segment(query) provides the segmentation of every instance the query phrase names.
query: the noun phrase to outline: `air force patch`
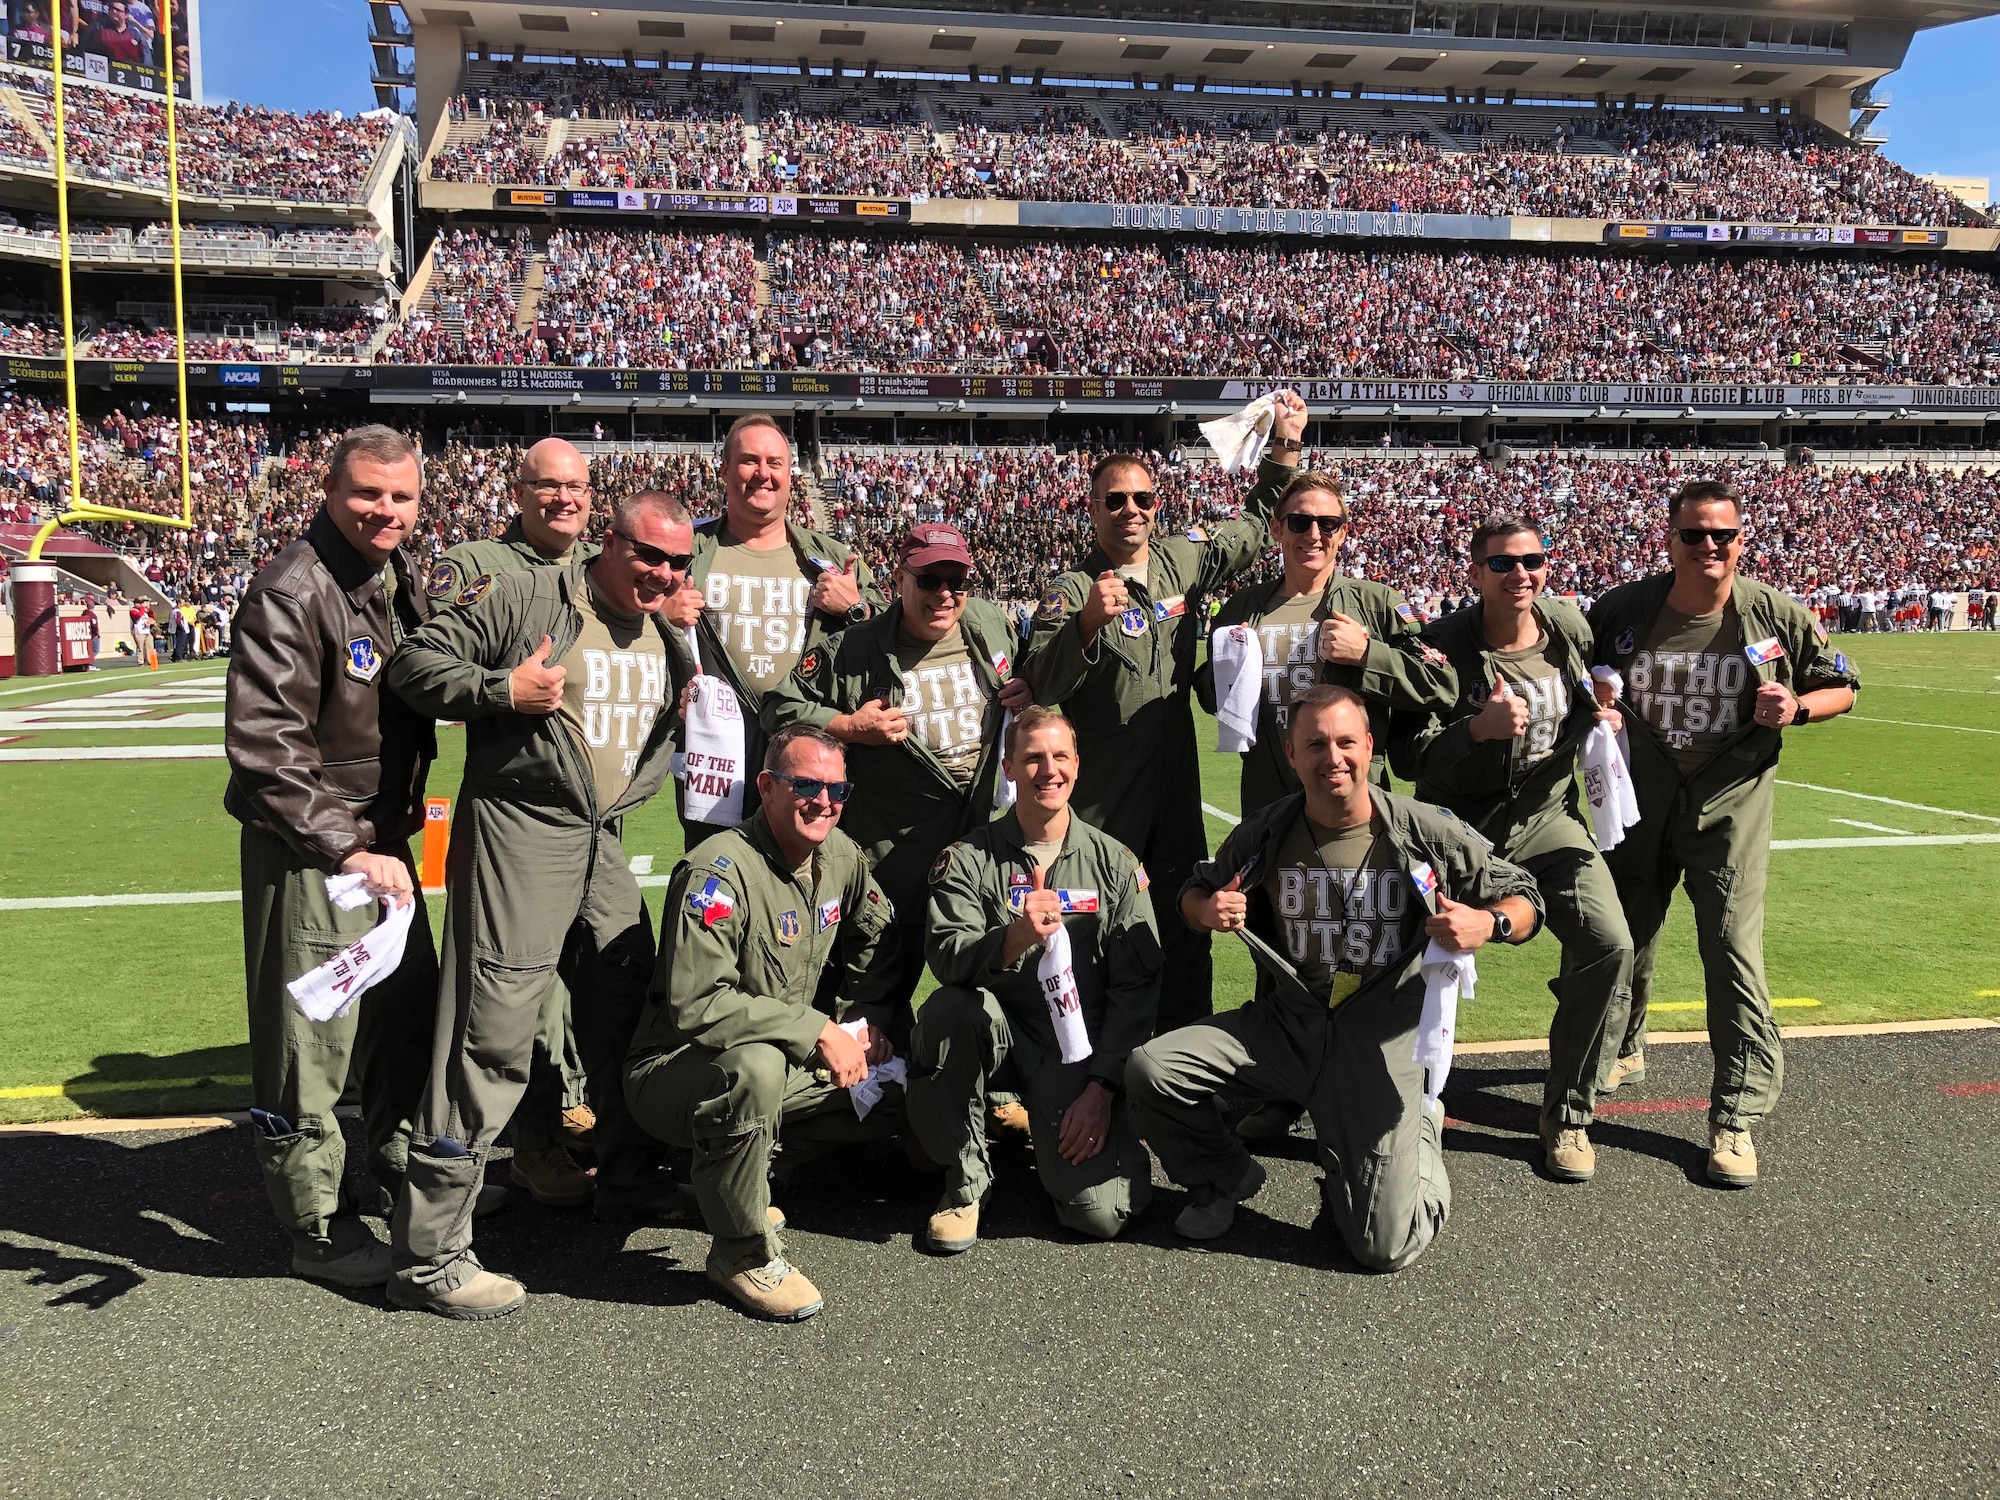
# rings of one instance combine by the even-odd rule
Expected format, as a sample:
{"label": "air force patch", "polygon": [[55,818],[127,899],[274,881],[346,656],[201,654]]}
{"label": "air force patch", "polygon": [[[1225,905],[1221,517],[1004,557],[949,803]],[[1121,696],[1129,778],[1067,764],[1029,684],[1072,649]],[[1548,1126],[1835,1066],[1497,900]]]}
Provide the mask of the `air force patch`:
{"label": "air force patch", "polygon": [[1628,626],[1617,638],[1614,644],[1614,650],[1615,654],[1622,657],[1630,654],[1636,645],[1636,629]]}
{"label": "air force patch", "polygon": [[347,657],[345,672],[351,679],[366,684],[373,683],[382,669],[383,661],[377,650],[372,637],[365,636],[349,640],[346,647]]}
{"label": "air force patch", "polygon": [[466,583],[457,596],[454,602],[457,607],[468,607],[475,604],[487,594],[493,584],[494,576],[490,573],[482,573]]}
{"label": "air force patch", "polygon": [[799,936],[801,930],[799,918],[796,910],[788,910],[779,914],[777,921],[780,943],[786,946],[794,944]]}
{"label": "air force patch", "polygon": [[1052,588],[1044,595],[1035,617],[1039,623],[1058,623],[1065,618],[1067,611],[1067,601],[1060,587]]}
{"label": "air force patch", "polygon": [[1148,613],[1143,609],[1135,607],[1124,610],[1118,617],[1121,632],[1128,637],[1137,637],[1145,634],[1148,626]]}
{"label": "air force patch", "polygon": [[929,883],[935,884],[941,881],[951,869],[954,846],[947,846],[937,857],[930,871]]}
{"label": "air force patch", "polygon": [[426,591],[428,597],[435,600],[442,600],[454,596],[463,586],[463,575],[457,564],[448,559],[440,559],[433,567],[430,573]]}

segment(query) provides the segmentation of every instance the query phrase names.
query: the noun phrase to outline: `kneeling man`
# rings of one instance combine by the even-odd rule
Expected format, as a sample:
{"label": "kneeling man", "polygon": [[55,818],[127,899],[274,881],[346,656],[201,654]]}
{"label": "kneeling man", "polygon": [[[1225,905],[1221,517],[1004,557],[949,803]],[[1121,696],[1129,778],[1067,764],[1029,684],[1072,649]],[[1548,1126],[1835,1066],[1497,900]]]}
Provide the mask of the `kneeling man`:
{"label": "kneeling man", "polygon": [[[1158,1006],[1162,959],[1144,869],[1130,850],[1070,812],[1079,765],[1075,730],[1059,711],[1032,706],[1015,716],[1002,764],[1018,793],[1014,809],[944,850],[932,870],[927,962],[943,986],[918,1010],[912,1041],[915,1067],[907,1095],[911,1129],[932,1158],[946,1165],[947,1187],[926,1234],[932,1249],[952,1254],[976,1243],[979,1209],[993,1182],[985,1126],[988,1089],[1018,1089],[1027,1110],[1039,1177],[1063,1225],[1094,1238],[1111,1239],[1150,1201],[1150,1162],[1122,1088],[1130,1049],[1151,1035]],[[1067,933],[1073,988],[1044,956],[1058,928]],[[1058,1019],[1070,1038],[1067,1061]]]}
{"label": "kneeling man", "polygon": [[[770,1206],[768,1174],[773,1144],[824,1146],[892,1134],[902,1122],[901,1088],[895,1086],[862,1117],[849,1090],[894,1056],[885,1030],[900,978],[894,916],[858,845],[836,827],[850,792],[840,743],[819,729],[794,724],[771,737],[757,784],[763,806],[742,828],[725,830],[699,843],[677,869],[668,895],[656,973],[627,1067],[626,1096],[634,1117],[658,1138],[693,1150],[692,1186],[713,1241],[705,1269],[709,1280],[754,1314],[786,1321],[808,1318],[823,1306],[817,1288],[786,1261],[777,1235],[784,1220]],[[828,1014],[815,1005],[827,969],[836,970]]]}
{"label": "kneeling man", "polygon": [[1541,923],[1541,898],[1526,871],[1490,855],[1483,840],[1454,816],[1368,784],[1373,747],[1364,700],[1346,688],[1317,685],[1295,698],[1285,751],[1302,789],[1249,816],[1182,888],[1180,911],[1193,926],[1245,934],[1260,969],[1258,996],[1242,1008],[1167,1034],[1133,1051],[1126,1080],[1142,1131],[1170,1177],[1192,1194],[1174,1227],[1189,1239],[1219,1238],[1233,1221],[1234,1206],[1262,1188],[1264,1168],[1224,1126],[1213,1097],[1220,1092],[1303,1105],[1311,1115],[1323,1166],[1326,1211],[1354,1258],[1371,1269],[1399,1270],[1420,1256],[1449,1216],[1450,1190],[1441,1155],[1442,1103],[1426,1099],[1424,1066],[1415,1057],[1425,986],[1421,968],[1429,939],[1462,954],[1494,940],[1525,943]]}

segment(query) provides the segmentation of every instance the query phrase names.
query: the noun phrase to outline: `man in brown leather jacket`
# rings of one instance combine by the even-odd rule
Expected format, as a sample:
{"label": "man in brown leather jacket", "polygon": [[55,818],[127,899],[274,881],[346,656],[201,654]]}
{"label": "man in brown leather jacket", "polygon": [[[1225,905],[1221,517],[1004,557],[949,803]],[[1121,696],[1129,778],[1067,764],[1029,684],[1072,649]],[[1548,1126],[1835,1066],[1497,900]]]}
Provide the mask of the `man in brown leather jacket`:
{"label": "man in brown leather jacket", "polygon": [[[398,549],[415,524],[421,475],[417,454],[401,433],[373,424],[346,434],[331,456],[323,507],[303,537],[283,549],[251,582],[239,614],[228,677],[225,741],[231,772],[224,807],[239,820],[255,1142],[268,1196],[293,1242],[293,1273],[350,1287],[383,1285],[390,1273],[390,1252],[342,1197],[344,1141],[333,1111],[353,1071],[358,1082],[372,1173],[391,1196],[401,1191],[411,1122],[422,1093],[436,1004],[437,957],[407,842],[422,826],[425,779],[436,748],[431,722],[379,689],[384,662],[427,612],[407,558]],[[400,965],[338,1016],[315,1023],[294,1003],[287,986],[369,932],[385,913],[377,899],[344,911],[327,895],[327,878],[341,873],[365,876],[369,892],[417,905]]]}

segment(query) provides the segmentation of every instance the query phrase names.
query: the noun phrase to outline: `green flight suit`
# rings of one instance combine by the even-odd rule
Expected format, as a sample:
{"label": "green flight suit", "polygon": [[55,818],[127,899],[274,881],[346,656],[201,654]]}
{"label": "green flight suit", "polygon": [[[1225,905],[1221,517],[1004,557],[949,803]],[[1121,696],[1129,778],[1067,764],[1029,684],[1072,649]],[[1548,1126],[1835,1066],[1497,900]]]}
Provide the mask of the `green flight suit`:
{"label": "green flight suit", "polygon": [[[902,1090],[892,1085],[864,1119],[857,1117],[850,1095],[813,1066],[817,1040],[829,1019],[887,1024],[900,972],[895,921],[859,846],[836,827],[812,857],[804,879],[788,866],[759,808],[745,825],[704,840],[676,869],[666,897],[657,967],[626,1068],[626,1094],[635,1117],[659,1139],[694,1150],[693,1185],[720,1258],[766,1264],[782,1250],[767,1217],[771,1152],[782,1136],[787,1155],[893,1134],[903,1118]],[[827,973],[837,976],[822,1010],[817,1003]]]}
{"label": "green flight suit", "polygon": [[[944,987],[927,996],[916,1017],[908,1107],[911,1129],[932,1159],[946,1164],[948,1199],[959,1205],[978,1203],[993,1181],[986,1134],[986,1108],[992,1088],[1018,1089],[1028,1114],[1038,1175],[1063,1225],[1093,1238],[1111,1239],[1151,1201],[1151,1164],[1123,1090],[1126,1057],[1152,1034],[1156,1018],[1162,958],[1144,871],[1130,850],[1074,816],[1045,880],[1079,908],[1065,915],[1082,1018],[1092,1046],[1088,1057],[1066,1064],[1036,969],[1044,951],[1039,944],[1008,965],[1001,962],[1005,938],[1034,869],[1016,813],[1010,811],[947,849],[935,862],[930,900],[928,963]],[[1076,1166],[1058,1150],[1063,1115],[1093,1079],[1117,1092],[1109,1135],[1098,1155]]]}
{"label": "green flight suit", "polygon": [[1533,606],[1545,640],[1545,658],[1566,685],[1570,703],[1549,753],[1529,766],[1518,765],[1519,739],[1474,742],[1468,726],[1487,701],[1498,669],[1483,634],[1483,605],[1479,600],[1427,626],[1424,638],[1450,660],[1460,687],[1457,702],[1442,713],[1394,716],[1390,759],[1397,773],[1414,780],[1416,798],[1451,810],[1488,840],[1497,854],[1531,873],[1544,899],[1548,926],[1562,944],[1559,974],[1548,983],[1557,1003],[1550,1030],[1550,1065],[1545,1080],[1542,1118],[1567,1126],[1588,1125],[1604,1074],[1615,1057],[1630,1005],[1634,948],[1614,882],[1581,810],[1574,768],[1581,742],[1595,721],[1595,702],[1588,674],[1593,638],[1581,612],[1563,600],[1545,597]]}
{"label": "green flight suit", "polygon": [[[542,1008],[527,1085],[512,1123],[513,1140],[518,1151],[543,1150],[562,1143],[561,1117],[564,1110],[587,1100],[587,1087],[574,1034],[569,994],[559,979],[552,979]],[[446,550],[431,566],[425,588],[433,615],[443,613],[482,597],[494,576],[536,567],[563,566],[592,560],[601,549],[595,543],[580,541],[558,557],[546,554],[529,541],[518,513],[498,537],[461,542]]]}
{"label": "green flight suit", "polygon": [[[1684,885],[1693,907],[1705,982],[1707,1023],[1714,1059],[1710,1119],[1715,1128],[1750,1129],[1773,1111],[1782,1089],[1783,1057],[1763,962],[1763,923],[1777,767],[1785,732],[1749,721],[1700,766],[1683,773],[1665,743],[1634,706],[1630,668],[1666,604],[1674,576],[1664,572],[1612,589],[1590,612],[1594,665],[1609,665],[1627,679],[1622,702],[1641,822],[1606,856],[1636,948],[1630,1014],[1619,1055],[1643,1049],[1657,946],[1676,883]],[[1845,655],[1831,650],[1811,612],[1778,590],[1739,575],[1731,591],[1747,647],[1775,638],[1782,654],[1750,668],[1756,683],[1781,681],[1796,694],[1837,685],[1859,689],[1859,679]]]}
{"label": "green flight suit", "polygon": [[1152,536],[1146,581],[1127,584],[1131,607],[1085,646],[1077,616],[1100,574],[1115,567],[1098,545],[1045,591],[1019,671],[1032,687],[1036,703],[1059,705],[1076,728],[1081,762],[1071,810],[1138,854],[1153,874],[1152,895],[1165,956],[1159,1023],[1166,1028],[1212,1012],[1212,961],[1208,933],[1190,931],[1172,908],[1176,890],[1207,849],[1191,691],[1208,594],[1254,566],[1270,544],[1269,517],[1296,467],[1263,461],[1239,517],[1214,527]]}
{"label": "green flight suit", "polygon": [[677,691],[693,672],[680,633],[654,623],[665,645],[669,679],[626,788],[611,807],[599,807],[590,764],[559,714],[515,713],[509,674],[548,638],[559,662],[581,633],[587,564],[503,574],[475,602],[437,617],[406,641],[386,672],[389,689],[422,713],[467,723],[466,765],[448,861],[448,904],[441,999],[428,1088],[393,1229],[399,1277],[410,1283],[452,1285],[479,1266],[471,1248],[471,1213],[490,1147],[520,1101],[549,976],[558,974],[576,1000],[576,1022],[597,1117],[598,1203],[643,1199],[656,1187],[659,1152],[624,1110],[621,1066],[643,1002],[656,950],[650,920],[619,838],[623,816],[649,799],[668,777]]}
{"label": "green flight suit", "polygon": [[[748,820],[757,800],[753,779],[762,766],[766,735],[761,720],[763,695],[745,683],[739,663],[721,638],[708,609],[704,610],[697,627],[701,671],[723,677],[731,685],[743,710],[747,769],[744,814]],[[840,570],[855,550],[827,534],[787,521],[789,546],[808,576],[823,571],[823,564]],[[725,535],[726,516],[706,519],[695,526],[695,550],[688,581],[706,596],[710,574]],[[815,612],[808,619],[801,657],[850,624],[844,617]],[[861,601],[874,615],[884,611],[888,602],[865,562],[857,562],[857,580]],[[677,784],[677,806],[681,813],[686,849],[723,830],[722,825],[691,823],[686,819],[684,785]]]}
{"label": "green flight suit", "polygon": [[[1429,1246],[1448,1218],[1452,1194],[1441,1151],[1442,1105],[1430,1106],[1424,1095],[1424,1067],[1414,1059],[1423,999],[1424,923],[1437,904],[1417,878],[1428,864],[1438,894],[1484,908],[1508,896],[1524,897],[1541,913],[1540,897],[1529,874],[1497,856],[1458,818],[1397,794],[1373,789],[1388,839],[1420,899],[1406,899],[1398,927],[1401,954],[1334,1007],[1325,993],[1309,988],[1284,957],[1278,919],[1261,880],[1250,884],[1246,942],[1273,982],[1267,992],[1239,1009],[1163,1035],[1134,1050],[1127,1068],[1128,1087],[1145,1139],[1177,1185],[1227,1191],[1251,1169],[1248,1147],[1226,1127],[1213,1099],[1220,1091],[1307,1108],[1326,1177],[1321,1187],[1327,1214],[1354,1258],[1370,1269],[1393,1271],[1409,1265]],[[1300,792],[1247,817],[1183,888],[1214,892],[1247,867],[1273,870],[1287,835],[1305,813]]]}
{"label": "green flight suit", "polygon": [[[1423,713],[1448,707],[1457,692],[1456,674],[1436,649],[1425,650],[1419,618],[1399,591],[1385,584],[1336,574],[1326,585],[1313,617],[1322,622],[1336,611],[1362,623],[1370,634],[1366,660],[1358,666],[1319,661],[1319,683],[1352,689],[1366,700],[1375,749],[1370,778],[1385,789],[1389,787],[1388,753],[1391,712]],[[1260,695],[1256,743],[1243,754],[1239,812],[1245,816],[1300,788],[1285,754],[1285,728],[1278,723],[1275,707]],[[1243,624],[1256,628],[1282,587],[1282,577],[1242,588],[1222,605],[1214,629]],[[1212,675],[1204,668],[1204,707],[1214,712]]]}
{"label": "green flight suit", "polygon": [[[846,746],[847,776],[856,786],[839,825],[867,853],[874,876],[892,902],[900,929],[903,980],[897,1006],[907,1005],[924,968],[928,876],[941,848],[991,819],[1001,756],[1000,732],[1004,714],[996,695],[1009,678],[1013,633],[1002,611],[985,600],[969,599],[959,627],[973,669],[987,698],[982,755],[970,785],[962,789],[937,755],[914,733],[897,745]],[[767,737],[793,722],[824,728],[836,715],[852,713],[878,697],[895,707],[905,704],[905,687],[896,656],[903,606],[899,600],[867,622],[849,628],[807,652],[788,681],[763,699],[762,724]],[[900,1016],[894,1034],[906,1035]]]}

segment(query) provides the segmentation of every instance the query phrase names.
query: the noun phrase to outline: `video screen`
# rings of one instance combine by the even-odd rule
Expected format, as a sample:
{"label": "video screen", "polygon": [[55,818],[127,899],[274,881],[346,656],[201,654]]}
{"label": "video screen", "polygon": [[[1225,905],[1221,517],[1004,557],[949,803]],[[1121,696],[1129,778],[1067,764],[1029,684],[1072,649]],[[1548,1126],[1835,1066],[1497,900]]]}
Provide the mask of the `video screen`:
{"label": "video screen", "polygon": [[[65,76],[159,94],[170,61],[178,98],[190,98],[190,14],[195,0],[178,0],[168,8],[158,0],[5,0],[6,56],[15,65],[49,71],[54,59],[54,27],[60,20]],[[161,12],[172,10],[172,57],[166,56],[166,42],[161,33]]]}

